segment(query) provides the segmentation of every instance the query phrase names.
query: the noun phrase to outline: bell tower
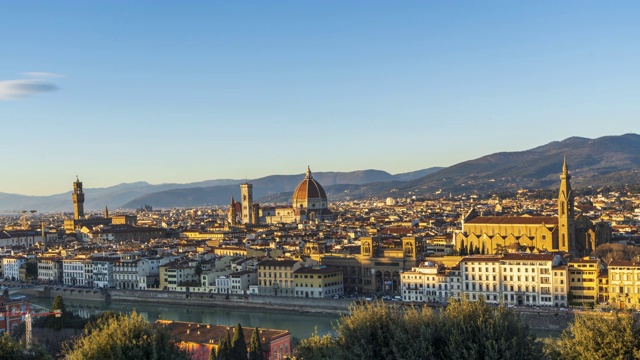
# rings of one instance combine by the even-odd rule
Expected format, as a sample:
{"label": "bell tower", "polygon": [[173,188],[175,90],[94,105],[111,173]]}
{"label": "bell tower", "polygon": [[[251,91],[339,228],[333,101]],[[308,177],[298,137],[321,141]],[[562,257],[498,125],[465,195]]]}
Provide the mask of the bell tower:
{"label": "bell tower", "polygon": [[74,219],[84,219],[84,195],[82,186],[82,182],[79,181],[78,176],[76,176],[76,182],[73,183],[74,187],[74,190],[72,194],[72,199],[74,206]]}
{"label": "bell tower", "polygon": [[565,156],[563,164],[562,173],[560,176],[561,183],[560,184],[558,199],[558,243],[558,250],[562,251],[573,252],[575,251],[575,230],[574,201],[570,181],[571,175],[569,174]]}
{"label": "bell tower", "polygon": [[242,203],[242,219],[244,224],[253,224],[253,207],[252,188],[252,184],[246,183],[246,182],[240,185],[241,189]]}
{"label": "bell tower", "polygon": [[237,215],[234,197],[232,195],[230,205],[228,217],[229,217],[229,225],[234,226],[238,225],[237,224]]}

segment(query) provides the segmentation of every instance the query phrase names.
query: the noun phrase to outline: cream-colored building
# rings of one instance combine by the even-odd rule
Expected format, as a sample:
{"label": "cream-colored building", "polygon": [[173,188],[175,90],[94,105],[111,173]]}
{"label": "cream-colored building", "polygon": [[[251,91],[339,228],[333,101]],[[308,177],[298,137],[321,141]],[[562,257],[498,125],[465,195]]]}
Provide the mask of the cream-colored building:
{"label": "cream-colored building", "polygon": [[[489,303],[498,304],[534,306],[566,306],[566,268],[558,266],[563,259],[558,255],[548,254],[513,253],[501,255],[478,255],[463,257],[458,265],[450,268],[431,262],[424,263],[420,266],[402,274],[402,295],[404,301],[443,302],[464,297],[472,301],[483,299]],[[565,285],[553,288],[554,282]],[[556,294],[559,301],[554,301]],[[560,279],[554,280],[554,275]]]}
{"label": "cream-colored building", "polygon": [[609,303],[613,306],[623,309],[628,308],[640,308],[640,264],[629,261],[611,261],[608,266],[609,292]]}
{"label": "cream-colored building", "polygon": [[42,283],[59,284],[62,280],[62,263],[61,258],[57,257],[42,257],[38,259],[38,280]]}
{"label": "cream-colored building", "polygon": [[200,280],[195,271],[195,266],[192,266],[175,261],[159,266],[159,278],[160,282],[159,289],[173,291],[177,290],[177,288],[187,286],[189,286],[184,284],[193,284],[192,286],[200,286]]}
{"label": "cream-colored building", "polygon": [[462,292],[470,301],[476,301],[482,298],[488,303],[498,304],[501,300],[500,277],[500,263],[501,257],[493,255],[480,255],[476,256],[464,257],[460,263],[460,269],[462,281]]}
{"label": "cream-colored building", "polygon": [[300,268],[294,271],[294,277],[295,297],[326,298],[336,296],[342,296],[344,293],[343,274],[341,269],[321,266],[308,267]]}
{"label": "cream-colored building", "polygon": [[418,267],[414,267],[411,271],[403,272],[401,275],[402,301],[416,302],[446,303],[451,293],[451,283],[449,275],[444,266],[430,262],[425,262]]}
{"label": "cream-colored building", "polygon": [[552,267],[552,274],[553,288],[552,290],[554,299],[553,299],[555,307],[568,307],[568,302],[569,280],[568,273],[569,273],[567,265],[560,265]]}
{"label": "cream-colored building", "polygon": [[500,260],[502,280],[503,295],[503,300],[505,304],[540,306],[553,306],[552,271],[554,265],[559,265],[562,260],[560,256],[552,254],[505,254]]}
{"label": "cream-colored building", "polygon": [[258,290],[260,295],[287,296],[295,297],[295,289],[294,272],[302,267],[302,262],[297,260],[266,260],[257,264],[258,270]]}

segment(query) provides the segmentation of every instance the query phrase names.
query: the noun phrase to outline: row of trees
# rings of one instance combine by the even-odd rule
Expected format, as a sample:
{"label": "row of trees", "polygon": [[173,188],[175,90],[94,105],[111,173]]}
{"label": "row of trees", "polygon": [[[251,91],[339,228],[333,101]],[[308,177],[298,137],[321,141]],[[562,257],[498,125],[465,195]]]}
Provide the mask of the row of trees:
{"label": "row of trees", "polygon": [[232,339],[229,331],[227,330],[224,338],[221,342],[217,350],[210,353],[209,360],[235,360],[239,359],[260,360],[264,360],[263,352],[259,334],[259,329],[255,327],[251,340],[249,351],[247,349],[243,328],[239,322],[234,329],[234,334]]}
{"label": "row of trees", "polygon": [[399,360],[430,359],[556,359],[564,360],[594,359],[640,359],[640,327],[636,318],[632,315],[623,313],[610,315],[595,314],[579,315],[557,340],[547,339],[543,342],[537,339],[516,313],[502,306],[492,307],[481,301],[473,302],[465,301],[453,302],[444,310],[438,312],[428,308],[416,308],[404,309],[379,302],[351,307],[351,314],[341,317],[335,328],[335,335],[314,335],[302,341],[296,349],[296,359],[308,360],[342,359],[346,360],[365,359]]}
{"label": "row of trees", "polygon": [[[303,360],[323,360],[328,359],[349,360],[372,359],[389,360],[440,359],[558,359],[563,360],[594,359],[640,359],[640,324],[634,315],[627,313],[577,315],[575,319],[557,340],[539,341],[516,313],[502,306],[491,306],[481,301],[474,302],[463,300],[451,302],[447,308],[439,311],[428,308],[403,308],[381,302],[373,302],[352,306],[348,315],[342,316],[336,325],[334,335],[314,335],[301,341],[295,351],[295,358]],[[26,351],[23,344],[5,334],[0,337],[0,359],[35,360],[50,360],[56,355],[72,360],[110,359],[119,360],[157,359],[186,360],[191,358],[162,328],[149,323],[135,312],[127,315],[107,311],[85,326],[84,335],[66,344],[60,354],[51,354],[37,346]],[[253,332],[248,352],[242,327],[239,323],[232,333],[227,331],[217,350],[211,352],[210,360],[264,360],[258,329]]]}

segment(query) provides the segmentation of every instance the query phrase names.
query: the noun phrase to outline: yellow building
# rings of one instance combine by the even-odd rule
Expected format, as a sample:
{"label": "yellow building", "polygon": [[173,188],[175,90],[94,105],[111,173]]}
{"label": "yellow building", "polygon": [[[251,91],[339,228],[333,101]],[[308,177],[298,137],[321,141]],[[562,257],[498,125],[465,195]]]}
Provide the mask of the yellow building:
{"label": "yellow building", "polygon": [[260,295],[287,296],[295,297],[295,291],[294,272],[302,267],[302,262],[295,260],[265,260],[257,264],[258,270],[258,291]]}
{"label": "yellow building", "polygon": [[600,263],[599,259],[586,257],[572,260],[568,262],[569,282],[569,302],[575,304],[579,303],[586,304],[588,303],[595,304],[598,297],[597,277],[598,279],[600,268]]}
{"label": "yellow building", "polygon": [[609,296],[609,303],[612,305],[621,309],[628,308],[640,308],[640,264],[628,261],[611,261],[608,266]]}
{"label": "yellow building", "polygon": [[343,274],[341,269],[322,266],[315,266],[297,269],[294,273],[295,297],[302,297],[324,298],[328,297],[339,296],[344,295]]}
{"label": "yellow building", "polygon": [[247,248],[241,247],[229,246],[227,247],[223,247],[215,248],[214,251],[216,255],[223,256],[230,256],[234,257],[239,256],[246,257],[247,255]]}
{"label": "yellow building", "polygon": [[578,255],[590,254],[597,245],[611,241],[611,229],[608,225],[601,223],[593,225],[590,220],[583,216],[575,213],[573,194],[570,183],[570,176],[565,159],[560,177],[560,184],[557,202],[558,216],[489,217],[481,216],[473,209],[462,221],[462,230],[455,235],[456,248],[460,255],[477,254],[499,254],[507,252],[528,251],[563,251]]}

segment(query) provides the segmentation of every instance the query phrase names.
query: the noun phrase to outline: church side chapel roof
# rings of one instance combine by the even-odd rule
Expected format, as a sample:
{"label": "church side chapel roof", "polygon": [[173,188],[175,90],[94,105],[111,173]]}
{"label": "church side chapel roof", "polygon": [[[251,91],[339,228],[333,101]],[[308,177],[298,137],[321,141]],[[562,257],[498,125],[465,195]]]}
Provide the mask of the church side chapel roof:
{"label": "church side chapel roof", "polygon": [[516,217],[512,216],[496,217],[480,216],[472,219],[466,222],[468,224],[484,224],[507,225],[533,225],[537,224],[556,225],[558,224],[558,217],[536,216]]}

